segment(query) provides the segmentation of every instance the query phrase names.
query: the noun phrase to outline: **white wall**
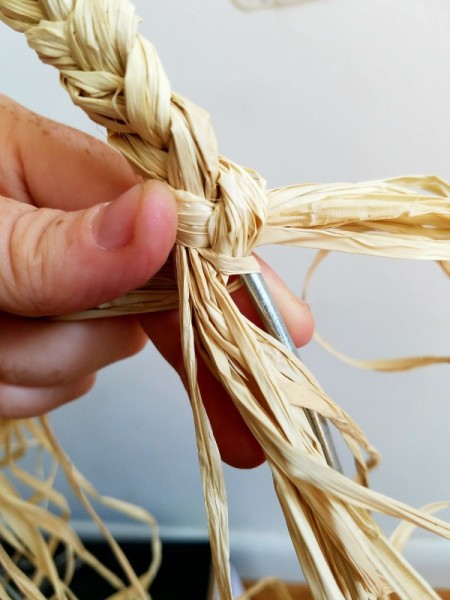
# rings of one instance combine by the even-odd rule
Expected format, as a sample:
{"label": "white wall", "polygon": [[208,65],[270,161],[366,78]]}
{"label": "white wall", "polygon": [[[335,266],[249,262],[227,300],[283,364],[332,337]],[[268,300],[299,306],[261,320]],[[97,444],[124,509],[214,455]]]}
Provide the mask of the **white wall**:
{"label": "white wall", "polygon": [[[447,0],[306,0],[283,10],[247,14],[239,12],[228,0],[166,0],[139,1],[136,7],[143,19],[142,32],[154,42],[174,88],[211,111],[222,153],[263,173],[271,186],[304,181],[354,181],[406,174],[435,173],[450,179],[450,9]],[[85,398],[56,412],[52,418],[60,439],[79,467],[103,491],[144,505],[154,513],[167,535],[204,534],[205,524],[189,405],[176,377],[150,347],[139,356],[103,371],[95,389]],[[353,415],[382,453],[384,463],[372,479],[375,488],[415,505],[450,497],[450,371],[446,365],[404,374],[375,374],[346,367],[313,343],[301,353],[326,390]],[[320,268],[313,283],[311,301],[319,330],[340,349],[364,358],[421,353],[449,353],[450,315],[448,308],[449,283],[435,265],[334,255]],[[300,579],[266,467],[246,473],[226,468],[234,560],[244,577],[272,574]],[[0,25],[0,90],[35,110],[100,136],[101,132],[73,107],[59,86],[56,73],[39,63],[21,36]],[[450,585],[450,544],[418,534],[409,554],[435,585]],[[305,250],[271,248],[263,252],[298,292],[313,253]],[[382,518],[383,525],[390,531],[394,523]],[[74,516],[84,519],[77,508]]]}

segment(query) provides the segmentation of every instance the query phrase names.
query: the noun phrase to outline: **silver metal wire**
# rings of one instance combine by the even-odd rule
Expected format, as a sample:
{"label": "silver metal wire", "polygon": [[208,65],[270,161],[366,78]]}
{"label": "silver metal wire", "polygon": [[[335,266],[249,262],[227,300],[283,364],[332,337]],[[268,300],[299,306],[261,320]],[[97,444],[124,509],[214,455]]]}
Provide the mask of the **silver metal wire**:
{"label": "silver metal wire", "polygon": [[[298,357],[298,352],[263,278],[260,273],[251,273],[242,275],[240,279],[247,291],[258,314],[268,333],[279,341]],[[317,439],[322,449],[327,464],[336,470],[342,472],[342,468],[333,441],[328,423],[324,418],[319,416],[314,412],[308,409],[303,409],[306,416]]]}

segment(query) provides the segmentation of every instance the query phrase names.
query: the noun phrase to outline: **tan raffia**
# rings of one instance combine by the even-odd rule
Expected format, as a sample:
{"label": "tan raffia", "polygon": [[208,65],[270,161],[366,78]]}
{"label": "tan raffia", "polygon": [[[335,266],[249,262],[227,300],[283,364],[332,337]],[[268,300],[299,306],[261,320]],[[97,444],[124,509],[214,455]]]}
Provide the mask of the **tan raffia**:
{"label": "tan raffia", "polygon": [[[75,568],[75,561],[80,561],[103,577],[115,592],[110,596],[110,600],[148,599],[147,589],[156,575],[161,559],[161,548],[157,525],[153,517],[145,510],[117,500],[100,496],[93,487],[72,464],[59,446],[45,417],[34,420],[0,420],[0,467],[8,467],[9,473],[0,470],[0,539],[9,545],[14,552],[12,557],[0,546],[0,571],[9,575],[0,579],[0,598],[18,598],[8,594],[10,590],[18,589],[27,600],[40,600],[46,597],[40,591],[44,579],[54,592],[53,598],[71,600],[75,597],[69,587]],[[62,469],[77,498],[108,543],[127,577],[128,583],[123,581],[113,572],[98,561],[84,546],[69,524],[70,510],[67,501],[53,486],[57,469]],[[137,577],[124,554],[95,511],[93,502],[97,502],[149,527],[151,540],[151,563],[146,571]],[[42,473],[30,474],[20,460],[30,449],[42,457]],[[63,573],[56,571],[55,558],[64,561]],[[19,560],[32,574],[29,579],[18,567]],[[21,487],[30,492],[25,499],[20,492]],[[50,460],[51,466],[44,467]]]}
{"label": "tan raffia", "polygon": [[[397,358],[364,360],[356,359],[337,350],[316,330],[314,333],[314,340],[318,342],[323,348],[343,362],[357,368],[377,371],[394,372],[409,370],[434,364],[441,364],[450,363],[450,356],[426,355],[401,357]],[[312,277],[320,263],[325,259],[329,252],[323,250],[318,252],[307,273],[305,280],[303,295],[304,300],[308,300],[308,292]],[[442,263],[441,264],[445,271],[448,264]]]}
{"label": "tan raffia", "polygon": [[[229,296],[228,275],[258,270],[252,251],[261,244],[282,244],[391,257],[438,260],[448,275],[450,256],[450,185],[434,176],[407,177],[359,184],[301,185],[267,191],[263,178],[219,155],[209,117],[202,109],[172,91],[152,45],[137,33],[138,20],[128,0],[0,0],[1,19],[24,35],[41,60],[59,69],[62,83],[76,105],[108,130],[108,139],[144,177],[166,180],[175,192],[179,209],[178,239],[173,255],[176,281],[169,267],[146,287],[109,304],[66,319],[158,310],[179,305],[184,361],[195,423],[201,472],[217,583],[221,600],[231,600],[226,494],[219,454],[198,386],[195,347],[221,382],[265,452],[297,555],[315,598],[324,600],[386,598],[393,589],[403,600],[439,598],[430,586],[410,567],[372,519],[371,511],[384,513],[449,538],[450,524],[367,488],[368,470],[377,463],[377,454],[357,425],[329,398],[305,366],[285,348],[242,316]],[[355,457],[355,481],[328,467],[304,413],[305,406],[330,419]]]}

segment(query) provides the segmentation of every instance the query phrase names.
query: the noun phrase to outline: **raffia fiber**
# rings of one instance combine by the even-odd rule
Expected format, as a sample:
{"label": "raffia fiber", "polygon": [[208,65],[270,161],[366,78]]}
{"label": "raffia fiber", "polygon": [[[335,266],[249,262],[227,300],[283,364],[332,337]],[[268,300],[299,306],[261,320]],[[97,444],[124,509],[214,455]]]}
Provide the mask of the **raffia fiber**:
{"label": "raffia fiber", "polygon": [[[153,46],[138,34],[138,20],[128,0],[0,0],[0,16],[8,25],[24,33],[41,60],[56,67],[73,102],[108,131],[108,139],[144,177],[166,180],[177,197],[179,218],[177,242],[173,255],[176,279],[169,267],[142,289],[92,311],[62,318],[85,318],[179,307],[184,361],[196,429],[199,458],[217,583],[221,600],[231,600],[226,493],[218,450],[197,383],[196,348],[230,396],[264,450],[297,555],[315,598],[325,600],[386,598],[394,590],[403,599],[438,597],[429,585],[411,568],[373,520],[371,512],[382,512],[450,539],[450,524],[367,488],[368,472],[378,461],[377,453],[351,418],[329,398],[305,366],[276,341],[247,320],[234,305],[228,287],[229,275],[259,270],[251,251],[261,244],[280,244],[391,257],[440,261],[445,273],[450,273],[450,186],[433,176],[406,177],[360,184],[306,184],[268,191],[260,175],[220,156],[208,115],[196,105],[172,91]],[[354,481],[328,467],[302,408],[310,408],[333,423],[355,458],[356,476]],[[59,583],[36,531],[29,531],[12,508],[4,507],[5,522],[11,517],[17,540],[36,539],[35,555],[54,582],[56,598],[70,598],[66,584]],[[40,439],[44,445],[51,432],[46,425]],[[80,551],[77,540],[67,540],[69,548]],[[43,517],[41,527],[54,534],[49,523]],[[21,426],[4,423],[19,436]],[[69,473],[71,468],[64,458],[63,466]],[[4,558],[5,568],[15,570]]]}

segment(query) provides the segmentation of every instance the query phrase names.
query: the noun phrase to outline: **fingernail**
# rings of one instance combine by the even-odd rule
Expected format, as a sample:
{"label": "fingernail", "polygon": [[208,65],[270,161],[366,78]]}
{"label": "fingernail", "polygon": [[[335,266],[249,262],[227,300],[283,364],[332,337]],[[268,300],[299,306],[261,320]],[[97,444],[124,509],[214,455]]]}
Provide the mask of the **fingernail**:
{"label": "fingernail", "polygon": [[141,198],[142,198],[144,185],[138,184],[113,201],[108,203],[101,207],[92,224],[92,232],[97,245],[103,249],[110,250],[114,250],[122,248],[129,244],[133,239],[135,233],[136,223],[136,219]]}

